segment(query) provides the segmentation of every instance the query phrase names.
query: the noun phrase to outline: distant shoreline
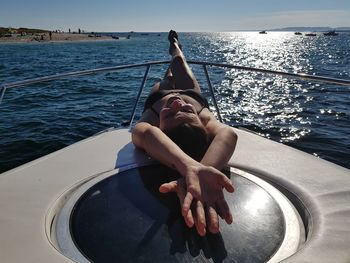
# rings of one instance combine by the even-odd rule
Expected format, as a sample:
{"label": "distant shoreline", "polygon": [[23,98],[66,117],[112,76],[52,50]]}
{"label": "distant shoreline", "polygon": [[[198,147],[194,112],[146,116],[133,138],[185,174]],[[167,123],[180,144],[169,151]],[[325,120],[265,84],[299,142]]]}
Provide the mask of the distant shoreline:
{"label": "distant shoreline", "polygon": [[[126,32],[119,32],[119,36],[118,33],[84,33],[80,34],[76,33],[60,33],[52,32],[51,39],[49,33],[50,32],[40,32],[42,33],[24,34],[25,35],[17,34],[12,34],[8,36],[4,36],[4,35],[0,37],[0,44],[23,43],[44,43],[67,42],[86,42],[109,41],[115,41],[118,39],[126,39],[131,37],[129,35],[133,36],[134,32],[133,32],[126,36]],[[327,32],[327,30],[320,31],[316,30],[312,30],[312,28],[283,28],[279,29],[274,29],[266,30],[266,32],[311,32],[318,33]],[[237,30],[235,31],[222,31],[225,32],[260,32],[257,30]],[[344,33],[350,32],[350,30],[348,31],[344,29],[342,30],[337,30],[335,32]],[[143,33],[135,32],[135,34],[148,35],[148,33]],[[159,36],[160,33],[153,32]],[[192,33],[190,32],[182,32],[185,33]],[[200,33],[207,33],[205,32],[197,32]]]}
{"label": "distant shoreline", "polygon": [[[6,36],[0,37],[0,43],[32,43],[39,42],[37,43],[43,42],[41,43],[50,42],[62,42],[89,41],[116,40],[111,36],[100,34],[87,34],[65,33],[52,33],[51,39],[49,33],[37,33],[35,34],[22,35],[18,34],[12,34],[12,36]],[[123,38],[118,38],[121,39]]]}

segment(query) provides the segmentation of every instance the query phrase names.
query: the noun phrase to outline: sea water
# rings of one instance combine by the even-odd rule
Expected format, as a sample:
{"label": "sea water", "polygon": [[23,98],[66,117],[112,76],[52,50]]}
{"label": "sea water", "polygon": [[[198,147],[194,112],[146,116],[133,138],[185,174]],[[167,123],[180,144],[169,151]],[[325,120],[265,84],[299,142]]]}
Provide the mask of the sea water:
{"label": "sea water", "polygon": [[[138,89],[140,87],[145,68],[139,68],[72,78],[27,86],[8,90],[0,107],[0,173],[81,140],[110,127],[120,127],[124,121],[129,119]],[[345,167],[350,168],[350,87],[300,80],[238,70],[214,68],[209,67],[209,72],[223,119],[229,125],[247,128],[263,136],[288,145]],[[342,33],[337,36],[324,36],[320,34],[315,37],[298,36],[291,32],[272,32],[262,35],[257,32],[227,32],[223,33],[179,33],[180,39],[187,59],[240,65],[295,73],[300,72],[337,78],[350,79],[350,33]],[[113,41],[0,44],[0,84],[59,73],[127,64],[169,59],[167,33],[154,33],[146,34],[130,33],[130,39],[121,38]],[[138,106],[138,117],[142,109],[142,103],[152,85],[161,79],[166,69],[165,65],[152,67],[146,85],[146,89]],[[209,96],[208,89],[202,67],[193,65],[192,69],[197,77],[204,93]]]}

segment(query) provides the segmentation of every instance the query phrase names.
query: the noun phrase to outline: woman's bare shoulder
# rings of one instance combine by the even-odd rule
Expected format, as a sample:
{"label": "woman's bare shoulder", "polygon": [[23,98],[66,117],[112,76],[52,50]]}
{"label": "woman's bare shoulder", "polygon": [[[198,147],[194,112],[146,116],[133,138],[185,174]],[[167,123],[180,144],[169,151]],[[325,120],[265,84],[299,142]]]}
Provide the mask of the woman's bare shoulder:
{"label": "woman's bare shoulder", "polygon": [[200,117],[200,118],[209,136],[214,136],[218,133],[220,129],[230,127],[225,124],[224,124],[217,120],[215,116],[209,109],[206,108],[201,112]]}
{"label": "woman's bare shoulder", "polygon": [[205,128],[207,129],[212,125],[218,122],[216,119],[216,118],[212,112],[207,108],[204,108],[201,112],[199,116],[200,119]]}

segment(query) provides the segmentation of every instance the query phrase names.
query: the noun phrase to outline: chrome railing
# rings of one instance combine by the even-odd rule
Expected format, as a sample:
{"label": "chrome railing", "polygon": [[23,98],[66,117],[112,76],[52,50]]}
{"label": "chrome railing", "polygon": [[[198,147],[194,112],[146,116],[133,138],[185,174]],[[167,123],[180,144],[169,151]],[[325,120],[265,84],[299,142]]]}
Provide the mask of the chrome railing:
{"label": "chrome railing", "polygon": [[[145,85],[151,66],[164,64],[168,64],[171,62],[167,60],[168,61],[155,61],[146,63],[125,65],[101,68],[63,73],[47,76],[8,83],[3,83],[0,87],[0,105],[7,89],[22,87],[32,84],[39,83],[76,76],[80,76],[116,71],[126,69],[142,67],[146,67],[142,82],[138,92],[134,106],[129,121],[125,123],[131,126],[133,122],[136,113],[136,109]],[[350,80],[348,80],[312,75],[301,73],[291,73],[257,68],[251,67],[239,66],[230,64],[196,61],[188,60],[187,64],[202,65],[211,96],[219,119],[222,123],[222,118],[220,112],[215,96],[214,89],[213,89],[207,67],[210,66],[240,70],[263,73],[283,76],[286,77],[296,78],[306,80],[316,81],[341,85],[350,86]]]}

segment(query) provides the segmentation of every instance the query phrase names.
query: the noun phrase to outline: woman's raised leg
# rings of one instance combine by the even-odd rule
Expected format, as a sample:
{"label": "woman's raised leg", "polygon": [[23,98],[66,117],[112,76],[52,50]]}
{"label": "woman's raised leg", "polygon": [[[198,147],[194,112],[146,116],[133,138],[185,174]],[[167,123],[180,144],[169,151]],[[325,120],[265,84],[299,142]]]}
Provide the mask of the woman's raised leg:
{"label": "woman's raised leg", "polygon": [[181,90],[189,89],[193,89],[197,91],[197,92],[201,92],[198,82],[192,71],[188,65],[186,61],[185,57],[181,49],[181,46],[178,40],[178,36],[175,31],[171,30],[168,35],[168,39],[170,43],[169,52],[172,57],[170,67],[174,82],[175,89],[183,89]]}

